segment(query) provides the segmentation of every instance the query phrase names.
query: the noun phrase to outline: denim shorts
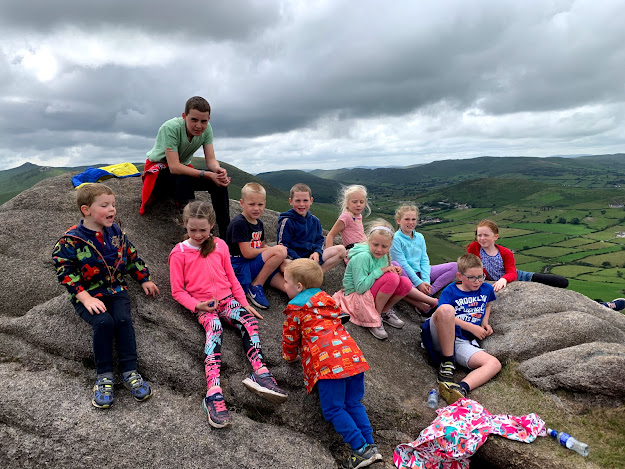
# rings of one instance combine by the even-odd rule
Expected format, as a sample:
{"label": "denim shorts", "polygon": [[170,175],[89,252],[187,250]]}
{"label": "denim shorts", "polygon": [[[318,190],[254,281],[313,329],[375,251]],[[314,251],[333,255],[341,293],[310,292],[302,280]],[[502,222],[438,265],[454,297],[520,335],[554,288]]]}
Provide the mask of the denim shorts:
{"label": "denim shorts", "polygon": [[[264,262],[262,258],[262,252],[253,259],[248,259],[242,256],[239,257],[231,256],[231,263],[236,276],[241,285],[250,285],[252,282],[258,275],[264,266]],[[271,273],[267,280],[270,282],[274,275],[279,272],[279,267],[273,272]]]}

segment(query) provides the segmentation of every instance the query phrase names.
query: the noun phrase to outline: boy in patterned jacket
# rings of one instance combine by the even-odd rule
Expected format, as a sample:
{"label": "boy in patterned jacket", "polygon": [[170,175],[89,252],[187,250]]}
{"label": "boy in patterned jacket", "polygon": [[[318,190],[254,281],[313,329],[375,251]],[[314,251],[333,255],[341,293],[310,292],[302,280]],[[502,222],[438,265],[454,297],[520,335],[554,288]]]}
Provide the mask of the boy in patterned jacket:
{"label": "boy in patterned jacket", "polygon": [[335,429],[351,447],[351,455],[347,465],[351,468],[364,467],[383,459],[371,436],[373,432],[364,405],[360,402],[364,396],[364,373],[369,367],[360,349],[341,323],[339,307],[333,298],[319,288],[323,281],[323,272],[318,263],[311,259],[299,258],[288,264],[284,272],[285,290],[291,300],[284,311],[286,318],[283,327],[283,358],[290,362],[296,361],[299,352],[304,370],[304,383],[308,392],[317,384],[322,412],[325,419],[333,424]]}
{"label": "boy in patterned jacket", "polygon": [[118,360],[123,383],[130,391],[135,400],[144,401],[151,396],[151,388],[137,372],[137,357],[135,335],[130,313],[131,308],[124,276],[127,272],[139,283],[146,294],[154,297],[158,292],[157,286],[152,282],[147,268],[126,236],[114,222],[116,212],[114,191],[102,184],[89,184],[77,189],[77,205],[83,217],[79,225],[72,226],[61,238],[55,246],[52,255],[60,283],[66,287],[70,295],[70,299],[78,315],[91,325],[93,333],[93,347],[97,376],[93,392],[92,404],[99,408],[109,408],[113,402],[113,339],[116,343]]}

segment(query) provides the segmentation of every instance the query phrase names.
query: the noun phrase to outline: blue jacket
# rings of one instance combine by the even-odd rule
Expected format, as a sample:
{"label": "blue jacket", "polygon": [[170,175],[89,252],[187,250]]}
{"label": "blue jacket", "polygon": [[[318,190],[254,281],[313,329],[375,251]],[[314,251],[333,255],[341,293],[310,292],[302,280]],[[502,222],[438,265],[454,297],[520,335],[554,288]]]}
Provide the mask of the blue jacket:
{"label": "blue jacket", "polygon": [[288,211],[281,213],[278,218],[277,235],[277,243],[287,247],[288,253],[288,258],[292,259],[303,258],[307,258],[315,252],[319,253],[320,261],[322,256],[324,239],[321,224],[318,218],[313,215],[308,211],[305,217],[298,214],[293,208]]}
{"label": "blue jacket", "polygon": [[390,249],[390,255],[392,260],[398,262],[411,281],[414,286],[417,286],[424,282],[430,283],[430,274],[431,270],[429,258],[427,254],[425,241],[423,235],[413,230],[413,237],[407,236],[400,229],[394,234],[392,245]]}
{"label": "blue jacket", "polygon": [[94,232],[84,227],[82,224],[70,228],[55,245],[52,255],[54,261],[59,282],[66,287],[73,303],[77,304],[76,294],[86,290],[94,297],[101,297],[115,294],[127,289],[124,277],[128,272],[139,284],[150,280],[149,271],[133,246],[118,225],[114,224],[109,228],[103,228],[102,238],[106,245],[117,247],[117,255],[113,262],[107,262],[100,246],[90,238],[94,238]]}

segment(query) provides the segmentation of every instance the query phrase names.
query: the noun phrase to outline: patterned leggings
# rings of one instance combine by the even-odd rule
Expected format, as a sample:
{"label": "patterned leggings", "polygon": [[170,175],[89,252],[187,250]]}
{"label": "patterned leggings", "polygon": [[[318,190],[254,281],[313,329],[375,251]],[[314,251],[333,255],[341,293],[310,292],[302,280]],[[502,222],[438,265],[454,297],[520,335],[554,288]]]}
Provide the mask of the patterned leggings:
{"label": "patterned leggings", "polygon": [[263,361],[258,332],[258,323],[256,318],[245,310],[231,295],[218,302],[217,308],[211,312],[203,312],[197,319],[206,331],[206,342],[204,351],[206,355],[205,364],[205,370],[208,390],[214,387],[220,387],[221,348],[223,331],[220,319],[241,332],[242,344],[254,371],[265,366]]}

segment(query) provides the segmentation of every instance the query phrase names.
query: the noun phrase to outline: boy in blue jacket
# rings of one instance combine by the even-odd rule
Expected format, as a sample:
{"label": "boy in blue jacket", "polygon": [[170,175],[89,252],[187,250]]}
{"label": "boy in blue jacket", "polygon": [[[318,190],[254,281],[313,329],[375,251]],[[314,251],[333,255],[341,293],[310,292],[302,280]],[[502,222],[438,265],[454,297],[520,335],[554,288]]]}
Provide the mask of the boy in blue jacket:
{"label": "boy in blue jacket", "polygon": [[60,283],[66,287],[70,295],[70,299],[78,315],[91,325],[93,333],[93,347],[97,376],[93,392],[92,405],[99,408],[109,408],[113,402],[113,339],[116,343],[118,361],[123,383],[130,391],[136,401],[146,401],[153,392],[137,371],[137,357],[135,335],[131,315],[130,301],[124,276],[127,272],[140,284],[146,295],[156,296],[158,287],[151,281],[149,271],[126,236],[114,222],[116,213],[114,192],[105,184],[89,184],[79,188],[77,192],[77,204],[84,219],[65,233],[55,246],[52,255]]}
{"label": "boy in blue jacket", "polygon": [[298,183],[291,188],[290,192],[289,203],[292,207],[289,211],[281,213],[278,218],[277,235],[277,243],[286,246],[288,253],[287,259],[309,258],[320,264],[324,273],[328,271],[344,259],[346,255],[345,246],[337,245],[323,249],[324,237],[319,219],[310,213],[309,209],[313,201],[311,189],[306,184]]}

